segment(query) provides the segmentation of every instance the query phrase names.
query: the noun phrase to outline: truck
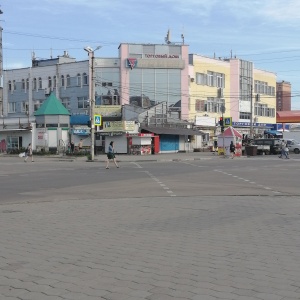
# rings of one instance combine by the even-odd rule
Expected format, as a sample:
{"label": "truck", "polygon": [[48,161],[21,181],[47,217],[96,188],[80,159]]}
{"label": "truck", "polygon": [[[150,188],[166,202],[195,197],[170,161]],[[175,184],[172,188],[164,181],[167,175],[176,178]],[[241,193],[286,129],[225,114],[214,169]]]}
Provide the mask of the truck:
{"label": "truck", "polygon": [[284,131],[283,134],[283,138],[286,142],[290,152],[294,152],[295,154],[299,154],[300,152],[300,131]]}

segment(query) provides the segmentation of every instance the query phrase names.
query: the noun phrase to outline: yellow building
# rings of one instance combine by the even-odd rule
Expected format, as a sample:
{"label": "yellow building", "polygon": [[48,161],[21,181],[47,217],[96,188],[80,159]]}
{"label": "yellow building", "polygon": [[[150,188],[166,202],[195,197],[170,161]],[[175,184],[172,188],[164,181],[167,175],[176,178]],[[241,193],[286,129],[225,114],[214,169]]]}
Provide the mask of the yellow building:
{"label": "yellow building", "polygon": [[189,90],[189,121],[192,122],[203,131],[208,132],[212,141],[212,137],[221,133],[221,128],[219,125],[220,118],[223,117],[225,125],[232,125],[239,131],[244,134],[250,136],[256,136],[264,133],[265,130],[272,127],[276,122],[276,74],[258,69],[254,69],[252,62],[242,60],[235,58],[225,59],[217,58],[211,58],[195,54],[189,54],[189,75],[190,79]]}

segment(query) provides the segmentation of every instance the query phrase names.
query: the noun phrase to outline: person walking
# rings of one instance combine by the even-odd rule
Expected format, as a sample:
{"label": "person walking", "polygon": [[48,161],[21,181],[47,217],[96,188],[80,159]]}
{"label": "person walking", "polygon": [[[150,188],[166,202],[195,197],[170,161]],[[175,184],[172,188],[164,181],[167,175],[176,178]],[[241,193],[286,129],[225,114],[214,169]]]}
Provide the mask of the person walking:
{"label": "person walking", "polygon": [[230,151],[232,160],[235,156],[235,146],[232,140],[230,144]]}
{"label": "person walking", "polygon": [[83,141],[81,138],[78,144],[78,147],[80,153],[83,147]]}
{"label": "person walking", "polygon": [[114,149],[114,143],[115,142],[111,141],[108,148],[107,159],[106,169],[109,169],[109,161],[112,160],[113,160],[114,163],[117,168],[119,168],[119,167],[116,161]]}
{"label": "person walking", "polygon": [[71,143],[71,153],[74,154],[74,152],[75,146],[73,140]]}
{"label": "person walking", "polygon": [[25,151],[25,157],[24,162],[27,162],[28,157],[31,157],[31,162],[34,162],[33,158],[32,147],[30,142],[29,144]]}
{"label": "person walking", "polygon": [[[279,158],[283,158],[284,155],[288,160],[288,150],[287,146],[285,142],[285,140],[282,140],[280,145],[281,149],[281,153],[279,157]],[[286,150],[287,148],[287,152]]]}

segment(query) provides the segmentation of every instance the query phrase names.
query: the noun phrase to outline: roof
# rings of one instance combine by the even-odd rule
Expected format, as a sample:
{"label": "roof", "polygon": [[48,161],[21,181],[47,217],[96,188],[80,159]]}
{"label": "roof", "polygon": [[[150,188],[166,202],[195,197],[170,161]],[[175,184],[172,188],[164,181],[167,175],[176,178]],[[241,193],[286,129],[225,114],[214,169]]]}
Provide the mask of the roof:
{"label": "roof", "polygon": [[233,136],[237,137],[242,138],[242,134],[241,134],[235,129],[231,126],[227,127],[224,131],[225,132],[219,135],[220,136],[229,137],[233,137]]}
{"label": "roof", "polygon": [[151,127],[141,126],[141,129],[150,132],[157,134],[179,135],[204,135],[204,133],[200,131],[186,128],[178,128],[160,127]]}
{"label": "roof", "polygon": [[41,106],[34,114],[35,116],[48,115],[70,115],[69,111],[65,108],[61,102],[54,94],[55,93],[51,93],[46,99]]}
{"label": "roof", "polygon": [[300,123],[300,110],[296,110],[292,111],[277,111],[276,116],[276,123]]}

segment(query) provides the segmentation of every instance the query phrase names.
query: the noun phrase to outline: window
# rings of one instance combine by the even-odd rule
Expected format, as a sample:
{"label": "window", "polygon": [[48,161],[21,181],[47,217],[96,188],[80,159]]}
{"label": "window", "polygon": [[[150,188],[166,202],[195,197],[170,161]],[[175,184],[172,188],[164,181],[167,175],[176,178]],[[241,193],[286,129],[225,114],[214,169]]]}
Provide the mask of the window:
{"label": "window", "polygon": [[240,112],[239,118],[241,119],[245,119],[250,120],[250,113],[246,112]]}
{"label": "window", "polygon": [[57,78],[55,75],[53,78],[53,88],[56,88],[57,82]]}
{"label": "window", "polygon": [[8,136],[7,139],[7,148],[10,149],[18,149],[19,147],[19,137],[13,136]]}
{"label": "window", "polygon": [[202,85],[206,85],[207,83],[207,75],[202,73],[196,73],[196,84]]}
{"label": "window", "polygon": [[22,79],[22,89],[25,90],[25,81],[26,80]]}
{"label": "window", "polygon": [[83,85],[87,85],[88,83],[88,77],[86,73],[83,73]]}
{"label": "window", "polygon": [[77,86],[81,86],[81,74],[78,73],[77,76]]}
{"label": "window", "polygon": [[65,108],[69,109],[70,107],[70,98],[68,97],[63,97],[65,98],[61,98],[62,104],[63,104]]}
{"label": "window", "polygon": [[37,88],[37,81],[35,77],[33,80],[33,90],[36,90]]}
{"label": "window", "polygon": [[88,97],[79,97],[77,98],[78,100],[78,108],[81,109],[85,109],[89,107],[89,102],[87,98]]}
{"label": "window", "polygon": [[21,105],[21,112],[25,113],[23,112],[29,112],[29,103],[25,101],[23,101]]}
{"label": "window", "polygon": [[64,75],[61,75],[61,86],[64,87],[65,86],[65,82]]}
{"label": "window", "polygon": [[207,78],[207,85],[210,86],[214,86],[213,73],[213,72],[208,71]]}
{"label": "window", "polygon": [[39,109],[42,103],[42,100],[37,100],[35,101],[34,102],[34,111],[35,111]]}
{"label": "window", "polygon": [[12,91],[12,84],[10,80],[8,83],[8,90],[11,91]]}
{"label": "window", "polygon": [[41,89],[42,89],[42,80],[40,76],[38,80],[39,81],[38,85],[39,84],[38,88]]}
{"label": "window", "polygon": [[68,87],[72,86],[71,85],[70,75],[66,75],[66,86]]}
{"label": "window", "polygon": [[16,90],[16,82],[17,81],[13,80],[13,90]]}
{"label": "window", "polygon": [[50,75],[48,78],[48,88],[52,88],[52,79]]}
{"label": "window", "polygon": [[218,73],[216,74],[217,82],[217,87],[220,88],[224,88],[225,86],[225,82],[224,78],[225,80],[225,75],[220,73]]}
{"label": "window", "polygon": [[27,78],[26,81],[26,89],[29,90],[29,78]]}
{"label": "window", "polygon": [[16,111],[16,102],[9,102],[8,105],[9,105],[8,108],[8,113],[15,113]]}
{"label": "window", "polygon": [[195,104],[195,109],[196,111],[201,112],[206,111],[205,109],[205,105],[206,101],[204,100],[196,99]]}

